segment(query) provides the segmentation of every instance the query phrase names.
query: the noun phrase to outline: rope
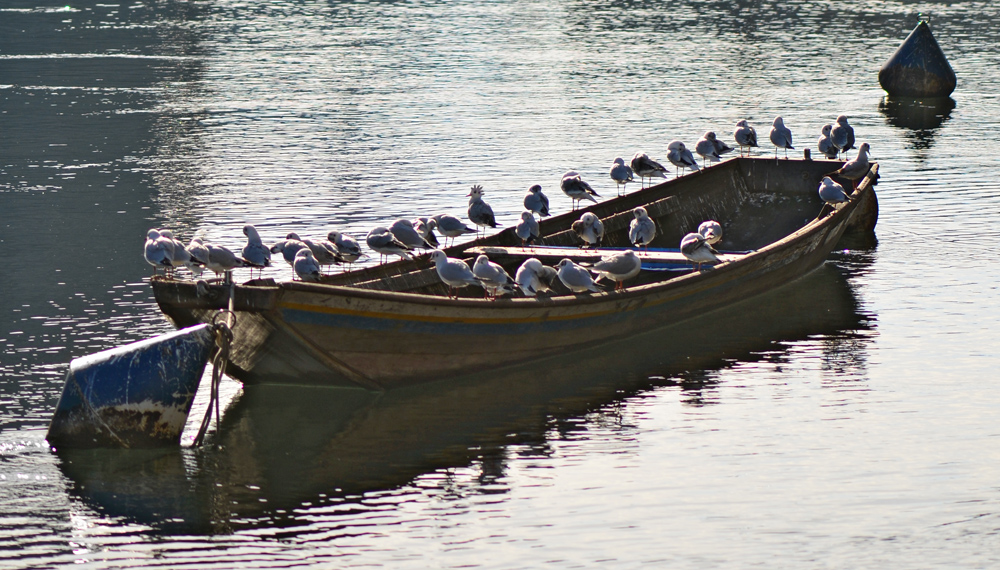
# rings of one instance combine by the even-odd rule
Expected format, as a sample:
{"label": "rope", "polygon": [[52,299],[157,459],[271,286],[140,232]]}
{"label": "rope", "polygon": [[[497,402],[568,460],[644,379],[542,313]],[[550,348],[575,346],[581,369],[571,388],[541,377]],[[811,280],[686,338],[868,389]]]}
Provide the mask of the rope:
{"label": "rope", "polygon": [[[220,390],[221,380],[225,372],[225,368],[228,361],[229,353],[234,336],[228,321],[235,319],[231,311],[220,310],[213,319],[212,330],[215,335],[217,349],[211,360],[212,372],[210,400],[204,417],[198,432],[193,442],[193,446],[202,446],[214,409],[217,431],[220,423]],[[228,313],[227,321],[215,322],[219,316]]]}

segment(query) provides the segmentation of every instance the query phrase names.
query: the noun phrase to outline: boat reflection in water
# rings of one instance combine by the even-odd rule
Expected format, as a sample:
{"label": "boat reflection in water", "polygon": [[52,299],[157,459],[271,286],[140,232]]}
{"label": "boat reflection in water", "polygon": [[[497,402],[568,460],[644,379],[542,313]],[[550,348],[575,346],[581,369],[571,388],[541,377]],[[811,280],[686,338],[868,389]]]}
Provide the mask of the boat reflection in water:
{"label": "boat reflection in water", "polygon": [[922,99],[886,96],[879,101],[879,110],[886,118],[888,124],[904,130],[911,149],[917,152],[919,157],[932,147],[937,132],[950,118],[951,112],[956,106],[955,100],[950,97]]}
{"label": "boat reflection in water", "polygon": [[72,493],[100,513],[148,525],[163,533],[222,533],[265,525],[285,527],[289,535],[308,522],[292,513],[326,502],[338,502],[345,508],[365,493],[395,489],[435,469],[472,466],[484,470],[479,479],[488,482],[506,470],[505,447],[514,444],[545,450],[553,423],[571,425],[581,415],[614,408],[626,398],[650,389],[677,386],[686,405],[698,406],[719,399],[712,389],[723,369],[755,361],[788,359],[788,343],[819,339],[825,365],[854,382],[866,377],[867,346],[873,335],[873,319],[860,308],[849,281],[852,272],[865,271],[864,253],[835,254],[831,262],[787,286],[668,329],[618,342],[513,368],[378,393],[361,390],[260,385],[242,391],[227,410],[219,431],[203,448],[165,451],[105,450],[60,450],[61,468],[73,482]]}

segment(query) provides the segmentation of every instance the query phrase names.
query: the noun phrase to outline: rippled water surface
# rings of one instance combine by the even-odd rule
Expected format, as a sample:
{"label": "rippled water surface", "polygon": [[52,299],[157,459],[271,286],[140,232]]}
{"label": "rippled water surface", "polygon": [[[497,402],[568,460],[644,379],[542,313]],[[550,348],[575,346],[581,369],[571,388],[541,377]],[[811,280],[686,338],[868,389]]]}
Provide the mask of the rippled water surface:
{"label": "rippled water surface", "polygon": [[[1000,9],[994,3],[694,1],[654,2],[243,2],[230,0],[78,3],[6,0],[0,11],[0,567],[158,567],[617,568],[984,568],[1000,566],[1000,360],[997,240],[1000,236],[1000,187],[995,176],[1000,139]],[[467,187],[482,183],[502,225],[514,225],[527,186],[542,183],[558,212],[570,205],[555,189],[563,171],[578,170],[605,196],[615,191],[606,173],[612,159],[642,150],[661,160],[672,138],[693,144],[705,130],[727,133],[745,117],[762,133],[779,113],[794,133],[797,149],[814,146],[821,126],[846,113],[881,165],[878,240],[846,243],[823,268],[779,291],[685,326],[571,358],[379,395],[352,391],[224,387],[228,407],[208,446],[160,451],[51,451],[43,438],[70,359],[170,330],[152,299],[141,248],[149,227],[170,227],[185,240],[198,234],[236,249],[248,221],[270,242],[290,231],[317,237],[336,227],[359,236],[400,216],[465,211]],[[923,11],[959,77],[958,90],[944,103],[885,100],[876,72],[917,21]],[[694,342],[680,350],[669,340],[681,334]],[[288,278],[287,266],[275,266],[270,276]]]}

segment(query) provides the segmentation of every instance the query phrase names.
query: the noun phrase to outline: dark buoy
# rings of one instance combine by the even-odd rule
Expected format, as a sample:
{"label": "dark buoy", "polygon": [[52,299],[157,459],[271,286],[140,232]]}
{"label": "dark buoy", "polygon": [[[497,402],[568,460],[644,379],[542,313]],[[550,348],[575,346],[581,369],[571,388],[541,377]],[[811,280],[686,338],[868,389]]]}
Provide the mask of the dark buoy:
{"label": "dark buoy", "polygon": [[879,71],[879,81],[884,90],[892,97],[947,97],[955,90],[957,78],[940,47],[933,36],[927,22],[922,20]]}

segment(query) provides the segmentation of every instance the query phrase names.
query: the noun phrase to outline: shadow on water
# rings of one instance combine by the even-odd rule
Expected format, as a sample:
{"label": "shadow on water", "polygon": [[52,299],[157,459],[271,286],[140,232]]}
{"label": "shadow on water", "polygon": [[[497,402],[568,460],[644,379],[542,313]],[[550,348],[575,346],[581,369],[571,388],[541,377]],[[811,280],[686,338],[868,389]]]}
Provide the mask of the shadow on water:
{"label": "shadow on water", "polygon": [[506,448],[512,445],[546,454],[551,436],[578,425],[582,416],[595,414],[614,426],[616,410],[628,405],[626,399],[653,389],[677,389],[684,405],[701,406],[720,402],[717,390],[721,370],[758,361],[779,362],[791,359],[787,347],[793,342],[821,339],[819,350],[834,370],[861,382],[867,375],[867,355],[875,318],[861,309],[850,282],[850,273],[863,270],[863,261],[846,271],[837,260],[778,290],[678,326],[581,353],[569,354],[495,373],[453,379],[379,394],[356,390],[263,386],[244,390],[227,410],[218,434],[204,447],[154,451],[116,450],[58,451],[61,469],[72,482],[71,493],[100,513],[146,524],[163,533],[225,533],[266,524],[287,527],[290,534],[303,522],[290,513],[306,505],[328,501],[359,501],[367,493],[396,489],[433,470],[472,466],[482,470],[479,481],[489,483],[506,471]]}
{"label": "shadow on water", "polygon": [[886,96],[879,101],[878,109],[885,117],[888,124],[904,131],[904,136],[908,142],[909,148],[914,151],[919,159],[924,160],[926,152],[931,149],[938,131],[950,118],[951,112],[956,107],[956,103],[952,97],[924,99]]}

